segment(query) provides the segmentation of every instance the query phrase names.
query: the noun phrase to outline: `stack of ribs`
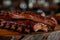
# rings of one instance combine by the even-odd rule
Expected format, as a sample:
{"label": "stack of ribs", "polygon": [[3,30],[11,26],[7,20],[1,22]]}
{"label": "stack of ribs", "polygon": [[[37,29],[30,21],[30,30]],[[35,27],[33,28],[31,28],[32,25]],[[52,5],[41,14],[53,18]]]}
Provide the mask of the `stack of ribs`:
{"label": "stack of ribs", "polygon": [[57,21],[54,19],[56,18],[43,16],[34,12],[29,11],[25,11],[15,10],[10,10],[6,11],[2,10],[1,12],[0,10],[0,28],[2,28],[15,31],[17,32],[24,33],[38,32],[42,32],[40,31],[45,32],[47,32],[55,30],[55,28],[57,25]]}

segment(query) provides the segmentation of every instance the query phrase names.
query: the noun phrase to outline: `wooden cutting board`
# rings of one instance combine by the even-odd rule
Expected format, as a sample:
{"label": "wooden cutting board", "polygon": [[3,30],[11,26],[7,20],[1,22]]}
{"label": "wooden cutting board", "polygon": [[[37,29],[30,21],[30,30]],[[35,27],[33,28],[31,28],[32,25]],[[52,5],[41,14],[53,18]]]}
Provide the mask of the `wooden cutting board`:
{"label": "wooden cutting board", "polygon": [[[10,30],[2,29],[0,29],[0,36],[13,36],[24,35],[19,33],[18,32],[14,32]],[[55,29],[55,31],[46,32],[42,32],[32,33],[30,34],[41,34],[54,32],[60,30],[60,25],[58,25]]]}

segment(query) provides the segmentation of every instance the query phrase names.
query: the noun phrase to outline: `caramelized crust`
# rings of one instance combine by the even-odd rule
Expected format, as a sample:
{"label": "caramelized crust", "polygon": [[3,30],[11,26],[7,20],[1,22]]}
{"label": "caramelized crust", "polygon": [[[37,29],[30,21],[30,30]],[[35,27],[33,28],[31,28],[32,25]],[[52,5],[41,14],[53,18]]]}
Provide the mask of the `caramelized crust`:
{"label": "caramelized crust", "polygon": [[[7,28],[9,30],[17,31],[22,33],[23,32],[23,33],[26,32],[29,33],[33,31],[36,32],[40,30],[42,30],[42,31],[48,32],[48,30],[52,29],[53,30],[57,26],[57,21],[53,17],[47,17],[46,16],[45,17],[40,15],[41,15],[33,12],[30,12],[30,11],[19,11],[19,10],[10,10],[10,11],[3,11],[3,12],[1,11],[1,15],[0,15],[0,29],[1,27],[3,28],[3,27],[6,29]],[[2,18],[3,20],[1,20]],[[12,21],[13,23],[11,23]],[[15,24],[15,23],[17,23]],[[5,22],[4,21],[5,21]],[[5,27],[4,27],[5,26]]]}

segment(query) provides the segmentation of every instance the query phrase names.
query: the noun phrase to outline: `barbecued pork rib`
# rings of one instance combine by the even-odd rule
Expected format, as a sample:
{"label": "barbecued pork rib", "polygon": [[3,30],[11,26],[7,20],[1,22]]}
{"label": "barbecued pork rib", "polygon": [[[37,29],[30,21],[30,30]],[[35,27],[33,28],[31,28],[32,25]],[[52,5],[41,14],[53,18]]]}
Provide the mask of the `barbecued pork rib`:
{"label": "barbecued pork rib", "polygon": [[[25,21],[25,23],[16,24],[16,23],[9,21],[3,21],[3,19],[0,23],[0,28],[2,28],[15,31],[22,33],[31,33],[32,31],[37,32],[38,30],[42,30],[43,31],[48,32],[48,28],[47,25],[46,25],[42,23],[30,21],[31,20]],[[20,21],[19,20],[19,22],[20,22]],[[4,27],[3,28],[3,26],[4,26]]]}
{"label": "barbecued pork rib", "polygon": [[14,19],[29,19],[34,21],[46,23],[46,24],[51,25],[55,24],[56,26],[57,23],[55,19],[51,19],[51,17],[49,18],[36,14],[31,12],[32,13],[26,12],[21,12],[20,14],[14,13],[10,13],[9,11],[9,16]]}
{"label": "barbecued pork rib", "polygon": [[30,19],[34,21],[43,21],[41,20],[45,18],[41,17],[39,17],[41,16],[34,13],[31,13],[27,12],[29,13],[23,12],[22,12],[19,14],[12,12],[14,13],[9,12],[9,16],[14,19]]}
{"label": "barbecued pork rib", "polygon": [[[9,16],[7,17],[7,15],[5,15],[0,18],[1,19],[7,20],[9,18],[10,20],[9,19],[7,23],[6,26],[8,26],[8,27],[4,27],[4,28],[9,28],[10,27],[11,29],[15,29],[15,27],[16,27],[16,30],[19,30],[19,33],[22,30],[23,32],[30,32],[31,30],[35,32],[37,32],[38,30],[42,30],[46,32],[48,32],[48,30],[53,29],[53,31],[57,24],[57,21],[53,17],[45,17],[45,16],[42,16],[35,13],[33,12],[24,12],[24,11],[21,12],[21,11],[19,12],[15,10],[12,11],[6,11],[8,13]],[[16,26],[16,24],[14,24],[14,21],[15,23],[18,23],[18,25]],[[12,24],[10,24],[12,20],[13,23]],[[19,24],[25,24],[23,26]],[[17,19],[17,20],[14,20],[14,19]],[[1,24],[1,22],[0,23]],[[4,25],[2,24],[2,25]],[[4,17],[4,18],[3,18]],[[1,26],[1,25],[0,25]],[[19,26],[18,25],[19,25]],[[20,27],[21,26],[21,27]],[[17,28],[18,27],[18,28]]]}
{"label": "barbecued pork rib", "polygon": [[[15,31],[22,32],[22,25],[20,24],[16,24],[16,23],[11,21],[7,21],[0,19],[0,28],[10,30]],[[18,25],[19,25],[19,26],[18,27]]]}

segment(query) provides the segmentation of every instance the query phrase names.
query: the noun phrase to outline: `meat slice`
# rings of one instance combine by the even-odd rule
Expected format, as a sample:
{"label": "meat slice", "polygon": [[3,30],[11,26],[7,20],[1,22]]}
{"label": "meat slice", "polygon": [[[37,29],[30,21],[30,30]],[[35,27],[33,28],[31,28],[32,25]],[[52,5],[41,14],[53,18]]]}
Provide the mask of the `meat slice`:
{"label": "meat slice", "polygon": [[47,32],[48,32],[48,28],[47,25],[46,25],[42,23],[35,23],[31,25],[31,28],[34,29],[32,30],[36,32],[40,30]]}

